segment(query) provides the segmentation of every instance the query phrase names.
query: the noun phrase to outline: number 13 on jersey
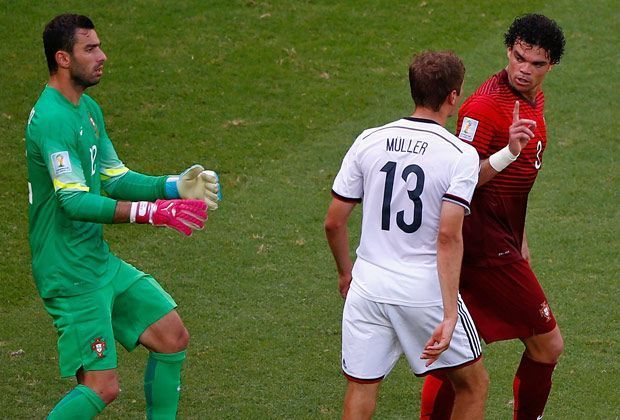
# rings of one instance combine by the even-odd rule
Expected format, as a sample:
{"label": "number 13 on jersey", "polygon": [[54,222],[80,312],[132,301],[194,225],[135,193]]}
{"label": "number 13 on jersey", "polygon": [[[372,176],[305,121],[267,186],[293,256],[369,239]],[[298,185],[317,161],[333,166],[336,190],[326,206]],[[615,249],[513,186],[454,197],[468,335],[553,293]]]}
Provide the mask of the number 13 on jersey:
{"label": "number 13 on jersey", "polygon": [[[416,232],[420,228],[422,221],[422,214],[423,204],[420,197],[424,188],[425,174],[421,167],[415,164],[410,164],[403,169],[400,175],[406,183],[411,175],[416,177],[415,189],[406,191],[413,207],[413,219],[410,223],[406,223],[404,219],[405,210],[401,209],[396,211],[396,224],[403,232],[410,233]],[[382,207],[382,220],[381,224],[382,230],[390,230],[391,217],[392,211],[392,200],[395,178],[397,171],[397,162],[389,161],[379,170],[386,173]]]}

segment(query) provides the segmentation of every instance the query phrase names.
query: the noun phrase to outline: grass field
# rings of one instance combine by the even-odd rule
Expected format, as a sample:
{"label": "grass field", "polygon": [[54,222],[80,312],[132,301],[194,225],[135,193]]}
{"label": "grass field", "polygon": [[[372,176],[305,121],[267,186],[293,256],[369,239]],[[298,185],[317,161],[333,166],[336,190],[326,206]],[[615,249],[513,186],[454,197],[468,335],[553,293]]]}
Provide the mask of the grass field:
{"label": "grass field", "polygon": [[[107,1],[87,7],[80,1],[0,1],[0,161],[4,162],[0,202],[0,418],[42,418],[74,382],[58,378],[55,332],[33,285],[27,236],[27,196],[23,130],[29,112],[48,77],[40,37],[45,23],[59,12],[74,11],[92,16],[108,58],[102,83],[89,91],[105,111],[108,130],[123,161],[133,170],[151,174],[177,173],[196,161],[220,172],[224,197],[220,210],[212,213],[206,230],[187,239],[169,230],[127,225],[106,227],[106,237],[116,254],[155,276],[175,298],[192,336],[179,416],[192,419],[339,418],[345,382],[339,371],[341,301],[336,288],[336,271],[324,238],[322,224],[332,182],[345,152],[359,131],[411,113],[406,70],[413,53],[425,49],[452,49],[462,57],[467,67],[465,94],[506,64],[502,34],[516,15],[534,10],[555,18],[566,31],[567,55],[545,81],[549,143],[542,170],[529,200],[528,235],[534,266],[565,336],[566,350],[556,371],[545,419],[616,419],[620,417],[619,273],[618,155],[620,71],[620,10],[614,1],[581,2],[576,0],[522,1],[253,1]],[[511,419],[512,378],[522,351],[520,343],[506,342],[486,347],[486,364],[492,380],[487,409],[488,419]],[[383,386],[376,415],[378,419],[416,418],[421,384],[402,360]],[[142,380],[146,351],[138,350],[131,354],[120,351],[121,397],[103,412],[102,418],[143,418]],[[358,210],[350,229],[357,235]]]}

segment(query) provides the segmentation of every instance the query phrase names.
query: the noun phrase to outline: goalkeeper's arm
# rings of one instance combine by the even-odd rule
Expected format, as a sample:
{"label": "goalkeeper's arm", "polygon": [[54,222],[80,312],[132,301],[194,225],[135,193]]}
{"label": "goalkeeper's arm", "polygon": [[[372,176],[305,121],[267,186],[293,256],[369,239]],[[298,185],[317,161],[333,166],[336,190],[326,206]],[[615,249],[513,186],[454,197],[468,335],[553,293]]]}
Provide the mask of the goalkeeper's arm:
{"label": "goalkeeper's arm", "polygon": [[137,202],[116,201],[110,198],[82,191],[61,191],[58,194],[60,205],[67,216],[73,220],[96,223],[147,223],[157,226],[162,226],[172,228],[188,236],[196,229],[202,229],[207,218],[207,204],[201,200],[158,200],[154,202],[143,201]]}
{"label": "goalkeeper's arm", "polygon": [[118,200],[137,201],[142,200],[153,201],[157,199],[197,199],[205,201],[211,210],[217,209],[218,202],[221,198],[220,186],[217,174],[212,171],[207,171],[200,165],[193,165],[179,175],[167,176],[151,176],[128,170],[123,171],[117,174],[109,170],[102,174],[102,184],[107,194],[111,197]]}

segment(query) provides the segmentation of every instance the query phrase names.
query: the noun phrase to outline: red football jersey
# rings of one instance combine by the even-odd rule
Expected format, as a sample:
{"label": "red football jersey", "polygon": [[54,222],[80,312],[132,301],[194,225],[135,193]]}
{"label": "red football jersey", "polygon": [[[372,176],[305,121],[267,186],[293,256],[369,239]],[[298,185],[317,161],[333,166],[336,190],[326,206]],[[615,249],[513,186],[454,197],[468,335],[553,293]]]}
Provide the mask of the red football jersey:
{"label": "red football jersey", "polygon": [[506,70],[502,70],[483,83],[463,104],[459,111],[457,130],[458,137],[462,140],[471,143],[477,150],[482,161],[508,144],[509,127],[512,123],[514,105],[517,99],[520,103],[519,117],[536,120],[535,136],[523,149],[518,159],[491,180],[476,190],[471,203],[471,215],[465,218],[463,230],[465,246],[463,264],[478,266],[494,266],[509,263],[522,259],[521,251],[525,222],[528,195],[542,166],[542,156],[546,146],[546,129],[544,117],[544,94],[539,91],[533,104],[510,86]]}

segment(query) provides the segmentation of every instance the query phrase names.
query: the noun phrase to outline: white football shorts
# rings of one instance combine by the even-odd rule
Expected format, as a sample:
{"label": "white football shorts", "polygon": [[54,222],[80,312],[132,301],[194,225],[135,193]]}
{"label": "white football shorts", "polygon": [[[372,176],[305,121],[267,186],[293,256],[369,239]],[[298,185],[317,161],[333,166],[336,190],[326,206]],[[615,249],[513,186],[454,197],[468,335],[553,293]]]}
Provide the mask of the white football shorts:
{"label": "white football shorts", "polygon": [[368,300],[350,289],[344,305],[342,327],[342,370],[349,380],[361,382],[378,382],[388,375],[402,354],[405,355],[414,374],[420,376],[434,370],[461,366],[467,364],[481,356],[481,344],[472,319],[460,297],[458,299],[458,319],[449,348],[429,367],[425,366],[426,360],[420,359],[424,346],[443,317],[443,306],[419,307],[410,307],[376,302]]}

